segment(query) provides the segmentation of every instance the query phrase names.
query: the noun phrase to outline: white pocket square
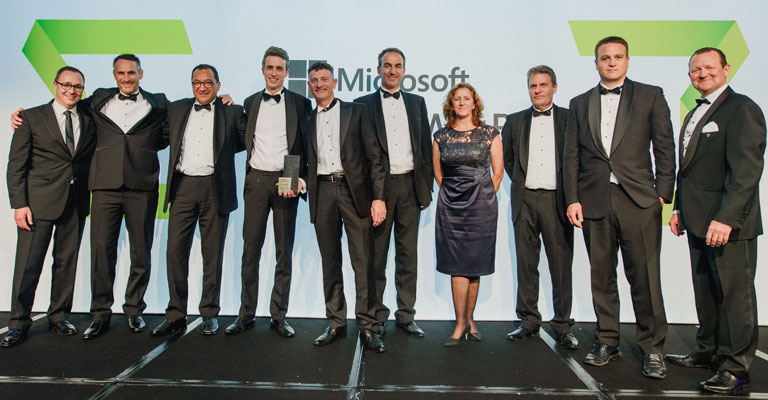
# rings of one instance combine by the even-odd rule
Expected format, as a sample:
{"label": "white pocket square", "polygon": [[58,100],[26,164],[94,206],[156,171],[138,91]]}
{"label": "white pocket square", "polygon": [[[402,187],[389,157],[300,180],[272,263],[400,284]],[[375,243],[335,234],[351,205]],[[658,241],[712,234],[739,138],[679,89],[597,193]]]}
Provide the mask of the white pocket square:
{"label": "white pocket square", "polygon": [[702,133],[708,133],[715,132],[719,131],[719,128],[715,121],[709,121],[702,129]]}

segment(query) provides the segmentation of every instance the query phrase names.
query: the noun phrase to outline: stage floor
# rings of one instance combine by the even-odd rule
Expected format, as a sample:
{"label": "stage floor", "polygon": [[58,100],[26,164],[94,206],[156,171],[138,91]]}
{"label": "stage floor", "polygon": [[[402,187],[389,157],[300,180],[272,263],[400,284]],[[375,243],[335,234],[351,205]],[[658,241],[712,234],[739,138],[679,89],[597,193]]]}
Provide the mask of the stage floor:
{"label": "stage floor", "polygon": [[[5,399],[282,399],[493,399],[510,397],[532,399],[703,398],[713,397],[697,391],[697,383],[712,376],[712,372],[702,369],[687,369],[669,365],[666,380],[645,379],[640,372],[641,356],[634,342],[634,324],[624,324],[621,329],[623,358],[604,367],[591,367],[580,362],[591,348],[594,323],[577,323],[572,330],[580,342],[579,350],[564,350],[555,345],[553,331],[545,325],[540,337],[521,342],[511,342],[504,336],[516,326],[508,322],[478,322],[483,342],[463,342],[459,347],[443,348],[443,340],[452,332],[452,323],[444,321],[417,321],[426,333],[425,339],[410,338],[389,322],[384,340],[388,350],[382,354],[365,352],[355,334],[357,329],[348,329],[348,337],[326,347],[315,347],[312,342],[325,328],[327,321],[318,319],[289,319],[297,334],[291,339],[281,338],[269,329],[269,320],[261,317],[254,328],[236,336],[223,335],[223,330],[235,317],[220,317],[220,334],[208,338],[200,335],[200,317],[190,317],[186,333],[160,338],[148,334],[164,317],[157,315],[144,316],[149,329],[142,333],[129,333],[124,315],[113,315],[110,332],[90,342],[81,338],[90,321],[90,315],[76,314],[70,318],[80,331],[76,336],[63,337],[47,331],[47,322],[43,314],[38,314],[27,341],[18,347],[0,350],[0,398]],[[768,327],[761,327],[758,354],[752,368],[750,398],[768,399]],[[686,353],[695,342],[695,325],[670,325],[665,348],[668,353]],[[5,336],[9,314],[0,312],[0,335]]]}

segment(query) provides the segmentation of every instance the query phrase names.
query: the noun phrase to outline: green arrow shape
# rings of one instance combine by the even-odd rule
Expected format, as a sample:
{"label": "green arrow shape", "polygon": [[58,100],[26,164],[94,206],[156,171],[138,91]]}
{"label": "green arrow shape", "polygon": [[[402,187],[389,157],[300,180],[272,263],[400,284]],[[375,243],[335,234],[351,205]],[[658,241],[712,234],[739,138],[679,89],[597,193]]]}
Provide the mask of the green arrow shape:
{"label": "green arrow shape", "polygon": [[[622,36],[629,44],[631,57],[640,56],[669,57],[688,57],[696,50],[703,47],[717,47],[727,55],[731,68],[728,81],[732,79],[749,54],[749,50],[736,21],[644,21],[568,21],[580,56],[594,56],[594,46],[601,39],[608,36]],[[695,99],[699,97],[698,92],[690,84],[680,99],[680,126],[689,111],[695,107]],[[662,221],[667,221],[671,217],[672,207],[668,205],[664,207]]]}
{"label": "green arrow shape", "polygon": [[52,81],[57,70],[67,64],[61,56],[63,54],[115,54],[124,53],[147,54],[192,54],[192,49],[182,20],[36,20],[33,25],[22,51],[51,93],[55,94]]}
{"label": "green arrow shape", "polygon": [[[630,49],[630,56],[688,57],[696,50],[703,47],[718,47],[728,56],[731,69],[728,81],[732,79],[749,54],[749,50],[736,21],[568,21],[580,55],[585,56],[594,56],[594,46],[602,38],[613,35],[620,36],[628,41]],[[700,94],[690,85],[680,99],[680,113],[681,123],[685,116],[695,105],[695,100]]]}

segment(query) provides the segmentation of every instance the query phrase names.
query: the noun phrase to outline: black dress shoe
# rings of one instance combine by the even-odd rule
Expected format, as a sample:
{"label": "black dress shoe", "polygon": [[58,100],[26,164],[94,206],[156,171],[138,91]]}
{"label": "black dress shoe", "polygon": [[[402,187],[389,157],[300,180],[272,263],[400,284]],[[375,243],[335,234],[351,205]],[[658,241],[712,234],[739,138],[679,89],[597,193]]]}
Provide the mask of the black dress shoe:
{"label": "black dress shoe", "polygon": [[256,318],[242,319],[239,316],[234,322],[225,328],[224,333],[228,335],[234,335],[242,333],[246,330],[255,326]]}
{"label": "black dress shoe", "polygon": [[138,315],[128,315],[128,326],[131,331],[136,333],[141,332],[145,329],[146,325],[145,321],[144,321],[142,316]]}
{"label": "black dress shoe", "polygon": [[96,338],[102,335],[108,331],[110,327],[110,321],[93,321],[85,331],[83,335],[83,339],[87,340]]}
{"label": "black dress shoe", "polygon": [[539,331],[540,327],[537,327],[533,329],[528,329],[521,326],[512,332],[507,334],[507,339],[515,341],[521,341],[526,339],[530,337],[535,337],[539,335]]}
{"label": "black dress shoe", "polygon": [[210,336],[217,334],[219,327],[217,317],[203,317],[203,323],[202,321],[201,331],[203,335]]}
{"label": "black dress shoe", "polygon": [[410,322],[406,323],[396,323],[396,326],[412,337],[423,338],[425,335],[424,331],[414,322]]}
{"label": "black dress shoe", "polygon": [[366,330],[361,331],[361,338],[367,349],[379,353],[385,352],[385,346],[380,336],[376,333],[374,331],[365,329]]}
{"label": "black dress shoe", "polygon": [[590,365],[597,366],[602,366],[607,365],[610,361],[620,359],[621,357],[621,353],[618,347],[609,346],[605,344],[596,343],[590,352],[588,353],[583,362]]}
{"label": "black dress shoe", "polygon": [[579,343],[575,336],[570,332],[558,335],[558,342],[560,346],[573,350],[577,349]]}
{"label": "black dress shoe", "polygon": [[49,323],[49,330],[53,331],[61,335],[73,335],[77,333],[76,327],[67,320],[63,320],[56,323]]}
{"label": "black dress shoe", "polygon": [[735,394],[744,392],[749,390],[749,385],[750,383],[749,378],[743,379],[738,378],[728,371],[718,371],[714,376],[699,384],[699,389],[707,391],[722,394]]}
{"label": "black dress shoe", "polygon": [[10,329],[7,334],[0,343],[0,347],[7,348],[13,347],[20,344],[28,338],[28,328],[26,329]]}
{"label": "black dress shoe", "polygon": [[163,336],[182,331],[186,330],[187,323],[185,318],[178,320],[174,321],[167,319],[160,323],[155,329],[151,331],[151,336]]}
{"label": "black dress shoe", "polygon": [[285,319],[281,319],[277,320],[271,319],[270,324],[270,328],[274,331],[279,335],[283,337],[288,338],[294,337],[295,333],[294,329],[291,327]]}
{"label": "black dress shoe", "polygon": [[346,330],[346,326],[342,326],[337,328],[332,328],[328,327],[321,335],[314,340],[314,345],[319,346],[323,346],[328,345],[332,343],[338,339],[345,338],[347,335]]}
{"label": "black dress shoe", "polygon": [[652,353],[644,356],[642,367],[642,372],[644,376],[652,378],[660,379],[664,379],[666,376],[667,370],[663,360],[663,357],[661,353]]}
{"label": "black dress shoe", "polygon": [[381,337],[384,337],[386,334],[386,330],[385,323],[383,322],[379,322],[372,324],[372,325],[371,329]]}
{"label": "black dress shoe", "polygon": [[667,354],[665,357],[667,361],[675,365],[690,368],[715,368],[717,365],[715,361],[714,357],[712,357],[708,360],[697,358],[691,354],[679,355],[671,354]]}

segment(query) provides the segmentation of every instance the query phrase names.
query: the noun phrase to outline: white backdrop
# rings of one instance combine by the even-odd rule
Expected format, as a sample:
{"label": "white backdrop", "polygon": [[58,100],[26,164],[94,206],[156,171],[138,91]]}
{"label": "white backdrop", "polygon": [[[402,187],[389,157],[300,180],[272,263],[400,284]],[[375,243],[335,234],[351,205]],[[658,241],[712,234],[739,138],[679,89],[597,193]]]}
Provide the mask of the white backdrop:
{"label": "white backdrop", "polygon": [[[145,71],[141,86],[150,92],[165,92],[171,100],[191,96],[188,73],[198,63],[211,63],[219,69],[223,93],[228,93],[238,102],[264,86],[259,67],[264,50],[271,45],[281,46],[296,60],[324,59],[345,72],[351,82],[360,68],[360,80],[374,79],[377,52],[392,45],[405,51],[407,73],[432,85],[425,91],[413,90],[426,98],[430,113],[439,113],[450,77],[462,75],[476,87],[486,106],[486,123],[503,125],[503,118],[495,121],[493,115],[515,112],[529,106],[525,74],[532,65],[548,64],[557,72],[559,87],[554,102],[567,107],[569,99],[595,85],[598,80],[592,57],[579,55],[568,22],[574,20],[736,20],[750,52],[731,84],[734,89],[750,96],[768,111],[768,81],[762,67],[768,63],[768,51],[760,38],[768,37],[768,28],[764,20],[768,5],[760,0],[731,2],[727,8],[715,1],[698,2],[696,7],[670,1],[647,1],[606,10],[604,1],[550,1],[545,8],[534,2],[480,1],[470,3],[455,1],[389,2],[329,1],[325,2],[135,1],[129,7],[101,1],[67,3],[48,1],[6,3],[0,33],[4,95],[0,101],[0,149],[9,149],[11,134],[7,117],[19,106],[30,107],[49,101],[52,96],[21,50],[36,19],[182,19],[194,54],[184,55],[139,55]],[[498,195],[499,205],[496,274],[482,279],[476,315],[477,320],[515,320],[516,281],[513,231],[509,211],[509,181],[506,176]],[[299,205],[289,317],[324,317],[320,257],[305,201]],[[451,319],[453,315],[449,278],[434,270],[434,205],[422,214],[419,238],[419,278],[416,308],[418,319]],[[662,248],[662,282],[669,322],[696,322],[686,239],[674,237],[665,225]],[[680,124],[680,98],[688,86],[687,57],[633,57],[631,41],[629,78],[663,87],[669,103],[676,135]],[[231,215],[226,244],[221,298],[222,314],[236,314],[239,305],[243,218],[242,206]],[[156,221],[150,284],[146,298],[149,313],[162,313],[168,300],[165,260],[167,220]],[[7,205],[0,221],[0,311],[9,311],[16,236],[11,210]],[[581,233],[577,230],[573,274],[573,317],[580,321],[594,321],[589,285],[589,269]],[[63,54],[64,60],[86,73],[86,92],[115,85],[110,71],[113,54]],[[74,311],[87,313],[90,300],[88,222],[78,264]],[[274,244],[270,228],[262,257],[258,315],[267,315],[274,268]],[[762,236],[759,241],[757,285],[760,324],[768,324],[768,273],[765,269],[768,246]],[[129,266],[128,240],[124,230],[120,236],[114,311],[120,313]],[[197,314],[202,262],[198,235],[193,246],[190,270],[190,314]],[[551,288],[546,260],[542,253],[540,308],[545,320],[551,317]],[[37,291],[35,310],[46,311],[50,289],[50,256]],[[634,321],[626,278],[620,271],[621,320]],[[361,92],[341,79],[337,97],[349,101],[367,92],[367,81]],[[354,301],[352,273],[344,247],[344,269],[347,300]],[[238,193],[242,193],[245,155],[238,154]],[[393,284],[389,284],[385,296],[386,305],[395,310]],[[168,153],[161,151],[161,183],[165,179]],[[761,186],[764,215],[768,215],[767,184]],[[295,68],[289,78],[301,84],[301,71]],[[3,150],[0,163],[4,176],[8,158]],[[7,185],[0,185],[0,197],[7,198]]]}

